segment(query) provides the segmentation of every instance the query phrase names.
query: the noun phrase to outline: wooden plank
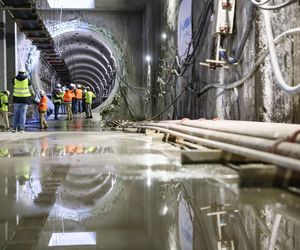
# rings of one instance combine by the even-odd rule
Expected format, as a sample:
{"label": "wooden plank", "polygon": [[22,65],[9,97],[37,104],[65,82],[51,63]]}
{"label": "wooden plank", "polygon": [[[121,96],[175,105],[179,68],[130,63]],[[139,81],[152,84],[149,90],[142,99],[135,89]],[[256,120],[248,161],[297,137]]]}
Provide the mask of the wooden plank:
{"label": "wooden plank", "polygon": [[207,149],[206,151],[202,150],[182,151],[181,154],[181,160],[182,164],[187,164],[206,163],[217,163],[221,161],[222,157],[222,151],[220,150],[213,150]]}

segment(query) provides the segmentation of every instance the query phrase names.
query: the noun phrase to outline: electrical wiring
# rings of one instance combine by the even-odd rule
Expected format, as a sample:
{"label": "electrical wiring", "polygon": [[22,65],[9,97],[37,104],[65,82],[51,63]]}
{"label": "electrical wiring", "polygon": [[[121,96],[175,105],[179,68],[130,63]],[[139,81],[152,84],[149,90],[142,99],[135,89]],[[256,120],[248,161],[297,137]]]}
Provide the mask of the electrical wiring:
{"label": "electrical wiring", "polygon": [[124,79],[121,75],[118,74],[118,76],[119,80],[127,86],[137,90],[143,91],[147,91],[147,89],[142,87],[138,87],[130,83],[125,80]]}
{"label": "electrical wiring", "polygon": [[[182,69],[181,64],[183,67],[183,69],[180,74],[174,67],[174,63],[171,69],[165,69],[169,71],[172,70],[173,74],[171,75],[168,80],[165,84],[168,85],[171,81],[174,75],[178,76],[179,77],[183,76],[188,68],[191,64],[191,60],[193,59],[195,52],[200,44],[204,29],[210,15],[213,10],[214,2],[214,0],[209,0],[211,1],[207,2],[205,7],[204,14],[199,17],[198,24],[198,29],[194,37],[193,41],[190,42],[187,50],[185,51],[188,51],[188,55],[187,55],[185,60],[178,65],[180,69]],[[194,42],[194,46],[193,51],[190,55],[189,53],[191,46]],[[176,56],[174,61],[178,64],[176,61],[177,61]]]}
{"label": "electrical wiring", "polygon": [[226,62],[230,64],[234,64],[238,62],[239,61],[241,57],[245,46],[248,39],[253,25],[253,21],[255,14],[255,4],[254,6],[251,2],[250,5],[248,12],[247,24],[242,37],[240,44],[237,49],[235,54],[234,57],[228,57],[227,53],[224,51],[220,51],[220,55]]}
{"label": "electrical wiring", "polygon": [[172,103],[171,103],[163,110],[154,116],[144,121],[149,121],[153,120],[157,118],[164,113],[172,106],[175,104],[182,95],[187,89],[188,88],[183,88],[180,94],[174,99]]}
{"label": "electrical wiring", "polygon": [[289,86],[285,81],[283,77],[279,66],[275,45],[273,41],[273,34],[270,13],[264,9],[263,14],[265,22],[266,33],[269,50],[269,52],[272,68],[273,66],[273,72],[277,81],[276,81],[283,90],[289,94],[296,94],[300,92],[300,83],[295,86]]}
{"label": "electrical wiring", "polygon": [[[208,18],[213,10],[214,2],[214,0],[209,0],[211,1],[207,2],[205,7],[204,14],[199,17],[198,22],[198,29],[194,37],[193,41],[190,42],[187,51],[186,49],[187,54],[186,58],[180,63],[179,57],[175,57],[174,62],[171,68],[166,68],[162,66],[159,66],[163,69],[167,71],[172,71],[173,75],[172,73],[169,78],[165,83],[162,78],[157,79],[159,82],[166,86],[170,83],[175,75],[179,77],[184,75],[187,69],[192,65],[191,61],[194,57],[195,53],[197,49],[200,44],[201,40]],[[165,112],[173,105],[177,102],[177,101],[187,89],[188,88],[183,88],[181,93],[174,99],[174,101],[158,114],[149,119],[150,120],[156,119],[158,117]],[[175,63],[179,67],[177,68],[182,69],[181,73],[179,73],[175,68],[174,70]],[[193,52],[190,55],[190,49],[192,44],[194,44]]]}
{"label": "electrical wiring", "polygon": [[120,91],[122,96],[125,102],[125,103],[127,106],[131,116],[132,116],[133,120],[135,117],[136,119],[140,120],[140,118],[137,114],[137,113],[134,108],[130,105],[126,97],[126,96],[123,91],[122,87],[121,86]]}
{"label": "electrical wiring", "polygon": [[[225,84],[215,83],[211,83],[203,87],[197,94],[201,95],[211,88],[218,88],[226,90],[229,90],[233,88],[237,87],[241,85],[246,81],[251,78],[256,71],[264,61],[267,55],[268,55],[268,51],[264,51],[255,63],[253,67],[251,69],[244,77],[237,81],[230,83]],[[280,42],[287,36],[293,35],[299,33],[300,33],[300,28],[295,28],[286,31],[282,33],[277,37],[274,40],[274,44],[278,44]]]}
{"label": "electrical wiring", "polygon": [[[265,10],[276,10],[282,8],[291,4],[295,2],[298,2],[298,0],[289,0],[287,1],[277,5],[265,5],[267,6],[263,5],[255,5],[258,7]],[[253,0],[250,1],[253,3]]]}

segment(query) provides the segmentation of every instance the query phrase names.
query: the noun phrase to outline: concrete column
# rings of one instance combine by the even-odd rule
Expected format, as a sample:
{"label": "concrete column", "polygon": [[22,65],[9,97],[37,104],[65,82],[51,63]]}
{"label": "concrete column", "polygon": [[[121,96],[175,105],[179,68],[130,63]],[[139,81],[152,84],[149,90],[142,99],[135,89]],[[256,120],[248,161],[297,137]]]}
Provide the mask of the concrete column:
{"label": "concrete column", "polygon": [[16,53],[16,52],[15,32],[16,32],[15,24],[11,17],[7,12],[6,14],[6,60],[5,58],[6,63],[6,67],[7,85],[8,90],[13,91],[13,87],[11,83],[12,78],[15,76],[16,72],[16,57],[15,59]]}
{"label": "concrete column", "polygon": [[6,24],[5,26],[6,20],[6,15],[5,11],[0,11],[0,90],[3,90],[7,88],[7,84],[6,65]]}

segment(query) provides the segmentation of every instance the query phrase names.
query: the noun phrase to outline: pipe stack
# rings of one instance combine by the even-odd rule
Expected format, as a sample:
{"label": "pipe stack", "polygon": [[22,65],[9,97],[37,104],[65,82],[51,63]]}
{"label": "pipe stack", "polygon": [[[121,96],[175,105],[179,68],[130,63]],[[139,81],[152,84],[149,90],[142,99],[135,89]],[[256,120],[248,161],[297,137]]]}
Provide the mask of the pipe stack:
{"label": "pipe stack", "polygon": [[135,127],[152,129],[167,133],[207,147],[219,149],[272,164],[293,170],[300,171],[300,125],[271,123],[236,121],[214,120],[194,120],[184,119],[180,121],[167,121],[142,123],[134,125]]}

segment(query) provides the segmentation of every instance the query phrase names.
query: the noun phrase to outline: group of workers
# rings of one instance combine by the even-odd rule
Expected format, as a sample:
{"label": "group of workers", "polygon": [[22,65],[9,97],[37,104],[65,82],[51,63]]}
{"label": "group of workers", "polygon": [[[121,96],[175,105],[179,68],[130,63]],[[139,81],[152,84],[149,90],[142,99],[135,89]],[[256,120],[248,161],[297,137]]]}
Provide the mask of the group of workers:
{"label": "group of workers", "polygon": [[70,84],[66,87],[63,87],[58,83],[53,91],[52,96],[54,107],[54,111],[55,119],[57,121],[60,107],[62,107],[62,113],[64,113],[64,109],[66,108],[67,117],[66,120],[73,120],[73,113],[82,113],[85,109],[86,115],[85,119],[89,119],[93,118],[92,116],[92,103],[94,98],[96,98],[95,94],[90,90],[90,87],[83,88],[81,85]]}
{"label": "group of workers", "polygon": [[[70,84],[63,88],[60,84],[57,84],[52,94],[52,101],[54,105],[54,113],[55,119],[57,121],[60,107],[62,107],[62,113],[64,113],[64,107],[66,107],[67,112],[67,116],[66,120],[73,120],[73,113],[82,113],[85,109],[86,115],[85,119],[92,119],[92,103],[96,96],[90,89],[90,86],[85,88],[79,85]],[[26,116],[29,105],[32,104],[32,96],[35,96],[31,83],[26,74],[26,70],[21,69],[13,80],[13,84],[14,88],[13,93],[13,98],[14,110],[13,117],[12,132],[18,132],[24,133],[25,131]],[[0,116],[3,120],[4,126],[6,130],[10,130],[10,126],[8,116],[10,91],[5,90],[0,93]],[[46,93],[44,91],[40,91],[40,97],[38,103],[38,108],[40,125],[40,129],[44,129],[49,128],[45,118],[48,110],[47,99]]]}

